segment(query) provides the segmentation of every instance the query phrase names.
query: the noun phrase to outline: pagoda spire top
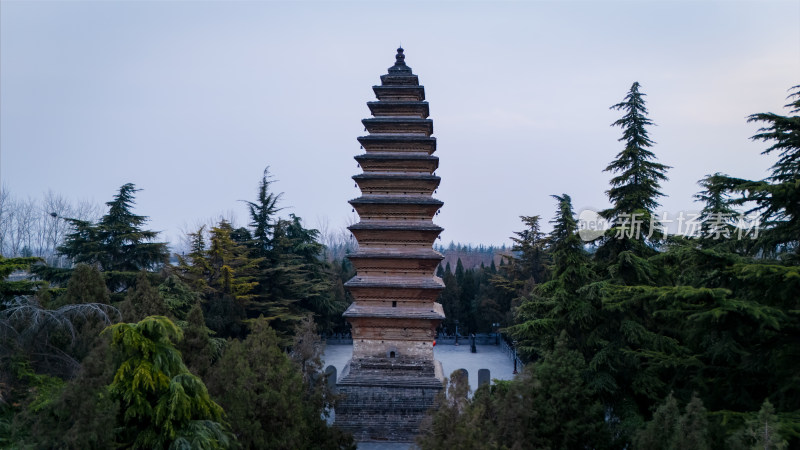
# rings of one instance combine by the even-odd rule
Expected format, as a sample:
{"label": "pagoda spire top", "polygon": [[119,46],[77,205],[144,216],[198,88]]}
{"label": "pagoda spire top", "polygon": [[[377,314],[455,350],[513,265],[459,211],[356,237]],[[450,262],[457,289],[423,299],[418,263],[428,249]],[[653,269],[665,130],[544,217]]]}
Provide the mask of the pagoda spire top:
{"label": "pagoda spire top", "polygon": [[405,60],[404,50],[402,47],[398,47],[396,56],[396,60],[393,66],[388,69],[390,74],[405,74],[409,75],[412,74],[412,69],[406,65]]}

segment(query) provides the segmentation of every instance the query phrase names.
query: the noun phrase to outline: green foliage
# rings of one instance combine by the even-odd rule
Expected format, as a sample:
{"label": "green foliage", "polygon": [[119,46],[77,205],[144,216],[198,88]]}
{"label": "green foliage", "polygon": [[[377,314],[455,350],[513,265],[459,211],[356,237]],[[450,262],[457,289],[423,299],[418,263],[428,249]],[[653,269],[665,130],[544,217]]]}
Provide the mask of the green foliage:
{"label": "green foliage", "polygon": [[134,448],[161,448],[194,446],[198,448],[227,448],[231,441],[225,430],[222,408],[211,399],[205,386],[199,378],[188,371],[174,345],[182,336],[180,329],[164,316],[150,316],[136,324],[122,323],[111,326],[108,330],[111,334],[111,344],[121,362],[118,367],[109,390],[112,399],[120,402],[121,407],[117,419],[120,429],[117,437],[122,444]]}
{"label": "green foliage", "polygon": [[670,392],[665,401],[654,413],[652,419],[636,436],[633,447],[637,449],[654,450],[667,450],[690,449],[702,450],[710,448],[707,413],[701,401],[697,396],[693,395],[691,401],[686,405],[685,413],[681,415],[678,406],[677,401]]}
{"label": "green foliage", "polygon": [[99,303],[106,304],[110,304],[110,296],[102,275],[96,267],[84,264],[76,265],[68,282],[65,292],[54,300],[52,307],[57,307],[72,304]]}
{"label": "green foliage", "polygon": [[159,290],[152,286],[148,278],[148,274],[142,270],[137,276],[134,288],[128,290],[125,301],[120,306],[125,321],[138,321],[143,319],[148,316],[156,315],[160,316],[168,314],[168,309],[163,298],[161,296]]}
{"label": "green foliage", "polygon": [[647,116],[648,112],[645,106],[644,94],[639,91],[640,83],[634,82],[624,100],[609,108],[624,112],[624,116],[611,125],[621,127],[624,135],[618,140],[625,143],[625,147],[606,168],[606,172],[619,173],[611,181],[611,188],[606,192],[614,208],[607,212],[608,217],[615,217],[621,213],[630,213],[636,211],[645,211],[652,214],[658,205],[657,198],[664,195],[659,190],[661,181],[667,180],[665,173],[669,166],[654,162],[655,154],[647,149],[655,144],[649,137],[646,127],[654,125]]}
{"label": "green foliage", "polygon": [[24,271],[29,269],[31,265],[41,261],[41,258],[33,257],[5,258],[0,254],[0,309],[2,309],[4,302],[11,299],[16,296],[27,295],[33,294],[42,283],[37,281],[25,280],[11,281],[7,280],[8,276],[15,271]]}
{"label": "green foliage", "polygon": [[73,231],[66,238],[64,244],[57,250],[77,264],[96,265],[104,274],[109,289],[113,292],[124,290],[133,283],[137,273],[142,270],[152,271],[160,267],[165,261],[168,253],[166,243],[155,242],[158,232],[141,229],[148,217],[133,214],[134,196],[138,190],[131,182],[120,187],[119,191],[112,201],[107,202],[108,211],[96,225],[85,221],[66,218],[73,226]]}
{"label": "green foliage", "polygon": [[[655,144],[649,137],[646,127],[653,125],[648,117],[643,94],[639,91],[640,83],[634,82],[624,100],[610,108],[623,111],[624,115],[611,125],[622,127],[623,135],[619,140],[625,143],[625,147],[604,170],[616,174],[611,180],[611,188],[606,192],[613,207],[602,212],[605,219],[613,220],[615,226],[607,233],[597,254],[602,258],[613,258],[625,251],[632,251],[639,256],[652,254],[645,242],[657,242],[662,238],[655,219],[655,210],[659,204],[657,199],[664,195],[660,190],[660,183],[667,180],[665,173],[671,167],[655,162],[655,154],[648,149]],[[640,233],[636,233],[637,228],[632,224],[641,219]],[[618,235],[625,232],[625,227],[629,234],[621,239]],[[626,217],[630,224],[622,225]]]}
{"label": "green foliage", "polygon": [[[64,382],[59,378],[43,374],[39,374],[34,371],[29,361],[23,357],[17,356],[5,362],[0,378],[5,381],[0,384],[0,418],[3,422],[0,426],[6,429],[6,434],[1,435],[9,437],[9,443],[22,441],[29,437],[27,422],[21,413],[37,414],[48,407],[57,398],[64,386]],[[0,437],[0,445],[5,439]]]}
{"label": "green foliage", "polygon": [[526,229],[519,232],[514,232],[515,236],[510,237],[513,243],[512,251],[516,252],[519,256],[513,260],[515,267],[519,274],[517,278],[521,280],[527,279],[532,279],[534,283],[539,283],[544,282],[547,278],[547,271],[546,267],[548,260],[548,256],[545,250],[545,246],[544,233],[542,232],[540,223],[541,217],[537,215],[535,216],[520,216],[521,221],[526,225]]}
{"label": "green foliage", "polygon": [[254,329],[244,341],[231,340],[221,358],[211,369],[207,378],[210,391],[225,409],[233,430],[242,446],[248,448],[301,449],[350,448],[353,441],[336,430],[328,428],[321,416],[322,411],[315,404],[304,401],[307,389],[300,370],[279,347],[280,342],[275,332],[262,320],[251,321]]}
{"label": "green foliage", "polygon": [[685,412],[679,419],[676,431],[676,447],[681,449],[688,448],[699,450],[705,450],[710,448],[709,441],[709,423],[706,410],[701,400],[694,393],[690,401],[686,406]]}
{"label": "green foliage", "polygon": [[[796,265],[800,260],[800,246],[798,242],[800,229],[800,116],[783,116],[772,113],[759,113],[749,116],[748,122],[758,122],[766,124],[750,139],[773,143],[762,154],[770,154],[777,153],[778,159],[772,167],[772,174],[767,180],[754,182],[744,181],[734,182],[733,190],[744,195],[736,200],[737,205],[754,201],[757,206],[749,211],[759,213],[762,225],[766,230],[760,235],[757,248],[770,254],[793,252],[791,258]],[[800,112],[800,86],[794,86],[789,97],[790,103],[786,105],[795,114]]]}
{"label": "green foliage", "polygon": [[103,304],[66,305],[54,310],[44,308],[33,298],[19,297],[0,313],[0,375],[6,368],[6,362],[22,354],[35,370],[51,375],[68,378],[78,369],[80,359],[93,339],[99,325],[106,325],[119,318],[119,312],[113,307]]}
{"label": "green foliage", "polygon": [[179,257],[178,273],[185,279],[188,284],[201,293],[205,306],[205,313],[208,325],[216,332],[223,336],[238,336],[243,334],[242,320],[246,318],[245,308],[254,297],[254,290],[258,284],[255,279],[261,259],[252,258],[250,251],[244,244],[233,239],[233,227],[224,220],[210,230],[210,245],[206,249],[202,228],[191,235],[192,249],[188,258]]}
{"label": "green foliage", "polygon": [[99,339],[89,355],[82,361],[80,370],[75,378],[68,381],[58,397],[38,413],[31,410],[26,411],[26,419],[31,420],[30,437],[24,443],[36,444],[37,448],[59,448],[104,449],[113,447],[115,419],[119,407],[118,402],[112,401],[108,392],[108,385],[113,381],[114,367],[110,353],[110,339],[106,335],[103,339]]}
{"label": "green foliage", "polygon": [[270,191],[270,186],[274,181],[269,173],[269,167],[265,167],[262,177],[258,187],[257,202],[246,201],[251,219],[250,225],[253,229],[253,239],[255,247],[262,252],[266,253],[272,248],[272,244],[277,213],[283,208],[278,207],[278,203],[283,193],[275,193]]}
{"label": "green foliage", "polygon": [[780,422],[772,404],[766,399],[758,413],[746,421],[745,427],[728,439],[727,444],[732,450],[747,449],[781,450],[787,448],[788,442],[780,435]]}
{"label": "green foliage", "polygon": [[568,349],[566,337],[562,335],[557,341],[554,350],[524,370],[521,376],[512,381],[479,388],[472,399],[468,398],[469,386],[463,373],[453,372],[446,394],[440,397],[440,406],[425,423],[417,442],[422,449],[459,448],[474,449],[497,448],[519,449],[530,448],[564,448],[603,447],[609,442],[602,406],[584,381],[585,362],[578,352]]}
{"label": "green foliage", "polygon": [[183,360],[190,372],[201,377],[205,376],[213,361],[217,359],[220,355],[224,340],[220,346],[219,340],[211,337],[213,331],[206,327],[206,323],[203,314],[202,309],[198,303],[193,306],[186,318],[186,325],[183,331],[184,338],[178,344],[178,348],[183,356]]}
{"label": "green foliage", "polygon": [[555,337],[563,330],[573,346],[588,354],[589,339],[598,319],[599,302],[593,302],[579,290],[595,278],[591,268],[589,258],[577,233],[577,226],[570,198],[566,193],[561,196],[553,196],[558,202],[556,215],[552,222],[555,227],[547,239],[547,250],[553,260],[551,280],[537,286],[515,311],[517,324],[506,330],[519,341],[521,353],[529,355],[541,354],[553,349]]}
{"label": "green foliage", "polygon": [[158,291],[165,304],[170,314],[180,320],[183,320],[200,298],[197,292],[193,291],[186,283],[182,282],[178,276],[174,275],[169,275],[158,287]]}

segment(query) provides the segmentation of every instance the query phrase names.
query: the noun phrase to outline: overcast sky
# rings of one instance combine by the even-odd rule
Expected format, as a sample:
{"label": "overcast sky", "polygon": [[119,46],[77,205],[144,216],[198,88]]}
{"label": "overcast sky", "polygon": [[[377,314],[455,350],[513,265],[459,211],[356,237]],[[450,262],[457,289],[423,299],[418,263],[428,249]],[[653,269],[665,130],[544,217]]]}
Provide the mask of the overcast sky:
{"label": "overcast sky", "polygon": [[85,2],[16,2],[0,2],[0,183],[14,195],[38,197],[49,188],[71,199],[107,202],[124,182],[141,187],[135,212],[151,217],[148,226],[176,242],[181,228],[231,210],[247,223],[242,200],[253,200],[263,168],[269,165],[287,210],[303,218],[307,226],[341,227],[353,217],[347,201],[360,195],[350,177],[360,172],[352,156],[362,153],[355,137],[365,134],[360,120],[370,115],[365,103],[374,99],[371,87],[394,61],[395,49],[402,42],[409,64],[425,87],[438,144],[441,184],[436,196],[445,203],[435,222],[445,228],[441,242],[500,244],[522,226],[518,216],[539,214],[549,221],[556,206],[550,194],[571,194],[576,209],[606,207],[609,174],[602,171],[622,148],[619,129],[608,126],[621,115],[608,107],[622,100],[634,80],[640,82],[655,126],[650,129],[659,161],[673,167],[663,188],[662,211],[696,210],[692,200],[699,179],[712,172],[762,179],[773,160],[760,154],[766,145],[748,140],[758,125],[745,123],[747,114],[769,111],[785,114],[787,88],[800,83],[800,2],[401,2],[211,2],[207,1]]}

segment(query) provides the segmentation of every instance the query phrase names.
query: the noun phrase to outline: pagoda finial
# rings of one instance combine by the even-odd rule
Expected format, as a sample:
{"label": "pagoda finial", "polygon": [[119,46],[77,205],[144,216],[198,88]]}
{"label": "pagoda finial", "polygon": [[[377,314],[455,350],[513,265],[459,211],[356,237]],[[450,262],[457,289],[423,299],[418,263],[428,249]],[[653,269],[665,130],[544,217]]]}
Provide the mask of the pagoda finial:
{"label": "pagoda finial", "polygon": [[389,74],[396,74],[411,75],[412,72],[410,67],[405,64],[405,59],[404,50],[401,46],[397,48],[396,60],[393,66],[389,68]]}
{"label": "pagoda finial", "polygon": [[404,50],[401,45],[397,50],[396,60],[395,65],[405,65],[405,60],[404,62],[405,57],[404,52]]}

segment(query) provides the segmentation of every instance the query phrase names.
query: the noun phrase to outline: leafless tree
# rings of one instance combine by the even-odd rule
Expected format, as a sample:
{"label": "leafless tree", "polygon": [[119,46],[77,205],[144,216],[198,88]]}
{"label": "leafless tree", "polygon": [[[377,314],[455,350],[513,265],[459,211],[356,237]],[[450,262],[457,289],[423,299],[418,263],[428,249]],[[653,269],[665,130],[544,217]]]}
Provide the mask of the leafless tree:
{"label": "leafless tree", "polygon": [[61,195],[50,190],[39,200],[29,197],[25,199],[15,199],[6,187],[1,187],[0,192],[0,254],[8,257],[23,256],[38,256],[44,258],[49,265],[63,266],[65,261],[57,255],[57,249],[63,242],[71,227],[70,223],[63,219],[72,218],[94,222],[100,219],[102,209],[95,202],[83,201],[73,204]]}

